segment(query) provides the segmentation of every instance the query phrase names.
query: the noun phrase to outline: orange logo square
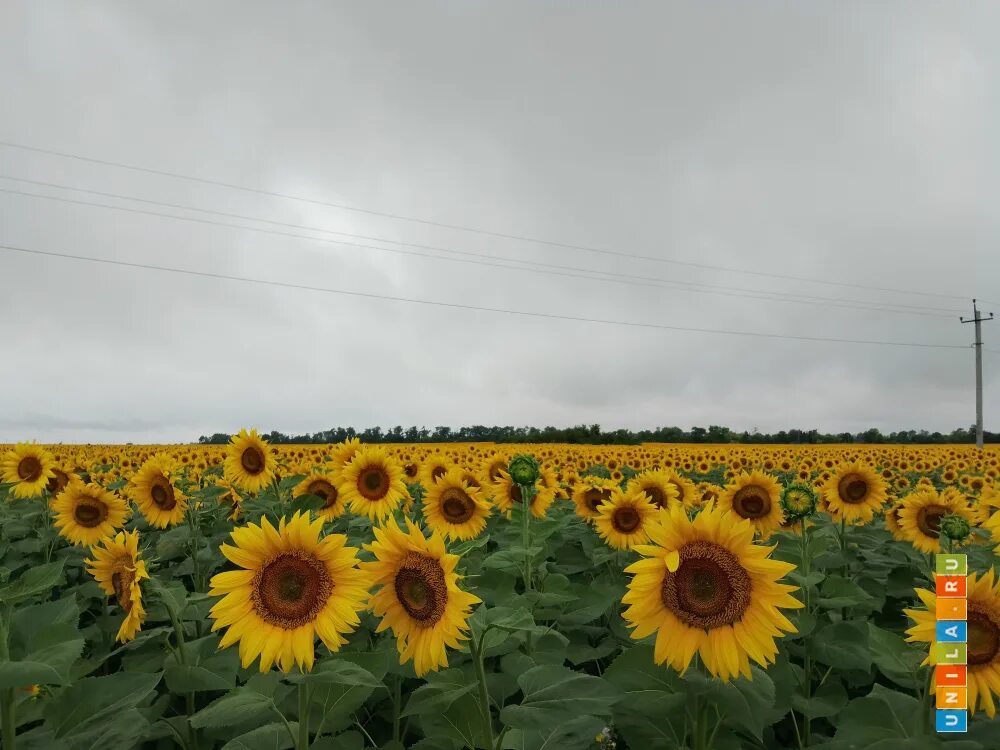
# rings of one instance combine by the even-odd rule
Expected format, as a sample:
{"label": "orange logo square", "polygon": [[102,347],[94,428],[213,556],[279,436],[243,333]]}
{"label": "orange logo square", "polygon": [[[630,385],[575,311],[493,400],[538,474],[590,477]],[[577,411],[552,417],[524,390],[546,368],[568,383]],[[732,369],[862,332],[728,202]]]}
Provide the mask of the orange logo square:
{"label": "orange logo square", "polygon": [[950,687],[967,687],[967,666],[963,665],[938,665],[935,669],[935,684],[937,688]]}
{"label": "orange logo square", "polygon": [[942,598],[937,598],[936,607],[936,619],[940,621],[949,620],[949,621],[962,620],[967,620],[968,611],[967,600],[963,598]]}
{"label": "orange logo square", "polygon": [[956,598],[965,598],[967,594],[967,580],[966,576],[935,576],[936,588],[936,593],[938,597]]}
{"label": "orange logo square", "polygon": [[967,688],[963,687],[939,687],[936,691],[936,708],[941,709],[966,710],[968,701]]}

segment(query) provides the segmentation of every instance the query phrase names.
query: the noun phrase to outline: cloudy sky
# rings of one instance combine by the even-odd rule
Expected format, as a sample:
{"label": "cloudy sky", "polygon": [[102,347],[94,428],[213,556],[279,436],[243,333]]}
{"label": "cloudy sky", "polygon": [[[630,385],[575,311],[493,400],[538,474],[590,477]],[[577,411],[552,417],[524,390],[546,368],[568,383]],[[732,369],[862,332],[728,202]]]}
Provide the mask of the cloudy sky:
{"label": "cloudy sky", "polygon": [[[976,295],[1000,315],[1000,57],[998,4],[884,3],[318,2],[8,2],[0,10],[0,245],[0,280],[0,441],[182,441],[246,426],[300,433],[338,425],[601,424],[607,428],[722,424],[738,429],[953,429],[974,422],[973,326],[958,323]],[[1000,426],[1000,352],[984,353],[986,428]],[[268,285],[44,255],[38,251],[277,282]],[[939,345],[920,348],[685,331],[676,328]],[[986,347],[1000,351],[1000,321],[983,325]],[[643,328],[567,318],[654,324]],[[305,290],[284,283],[381,297]],[[141,171],[46,152],[141,167]]]}

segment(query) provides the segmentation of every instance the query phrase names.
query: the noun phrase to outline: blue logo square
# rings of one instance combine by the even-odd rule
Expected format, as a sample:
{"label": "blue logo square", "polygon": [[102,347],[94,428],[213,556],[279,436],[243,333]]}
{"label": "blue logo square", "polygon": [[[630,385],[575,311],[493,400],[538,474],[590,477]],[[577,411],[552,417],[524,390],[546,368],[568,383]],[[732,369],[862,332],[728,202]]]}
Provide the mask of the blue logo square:
{"label": "blue logo square", "polygon": [[964,710],[936,710],[936,731],[939,733],[963,733],[968,731],[968,712]]}
{"label": "blue logo square", "polygon": [[941,643],[967,643],[967,621],[953,620],[936,621],[936,640]]}

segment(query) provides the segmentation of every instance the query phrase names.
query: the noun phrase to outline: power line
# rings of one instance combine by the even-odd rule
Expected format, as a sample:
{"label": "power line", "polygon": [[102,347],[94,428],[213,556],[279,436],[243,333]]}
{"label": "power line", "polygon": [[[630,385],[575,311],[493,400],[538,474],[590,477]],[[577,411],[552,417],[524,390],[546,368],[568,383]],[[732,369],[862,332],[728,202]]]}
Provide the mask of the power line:
{"label": "power line", "polygon": [[[947,308],[921,308],[917,306],[889,303],[891,307],[867,304],[860,300],[845,300],[836,298],[814,297],[666,279],[657,277],[644,277],[569,266],[565,266],[457,250],[355,234],[197,207],[61,185],[0,175],[0,178],[148,204],[223,216],[317,232],[361,238],[479,258],[495,259],[506,262],[537,265],[543,268],[524,268],[476,260],[443,257],[417,252],[335,240],[261,228],[95,202],[0,188],[0,193],[5,193],[76,205],[81,205],[269,234],[450,262],[457,262],[560,276],[708,294],[772,301],[812,304],[817,300],[821,301],[821,306],[948,319],[952,316],[922,310],[938,310],[949,313]],[[561,269],[575,273],[546,270],[550,268]],[[713,290],[732,290],[749,294]]]}
{"label": "power line", "polygon": [[194,276],[357,297],[474,311],[612,325],[688,332],[790,340],[941,349],[968,349],[963,345],[953,345],[890,341],[866,340],[805,336],[689,327],[650,323],[589,318],[550,313],[533,312],[400,297],[260,279],[125,261],[26,248],[12,245],[0,244],[0,249],[28,254],[90,262]]}
{"label": "power line", "polygon": [[437,221],[365,208],[246,186],[228,182],[85,156],[5,141],[0,141],[0,146],[124,169],[142,173],[183,180],[277,198],[397,220],[460,231],[498,238],[532,243],[561,248],[577,250],[621,258],[628,258],[716,271],[720,271],[785,280],[894,293],[966,300],[964,296],[881,287],[749,270],[716,265],[675,260],[638,254],[621,252],[597,247],[538,238]]}

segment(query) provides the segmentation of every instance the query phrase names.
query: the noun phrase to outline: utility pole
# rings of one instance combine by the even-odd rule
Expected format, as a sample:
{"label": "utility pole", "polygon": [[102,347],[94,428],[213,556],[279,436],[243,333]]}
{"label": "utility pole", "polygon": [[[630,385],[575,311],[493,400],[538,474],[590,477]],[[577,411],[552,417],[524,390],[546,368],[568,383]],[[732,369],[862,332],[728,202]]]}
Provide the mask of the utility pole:
{"label": "utility pole", "polygon": [[972,319],[959,318],[962,323],[974,322],[975,338],[976,392],[976,448],[982,451],[984,442],[983,437],[983,413],[982,390],[982,351],[981,322],[994,319],[993,312],[986,318],[980,318],[975,299],[973,299],[973,307],[974,315]]}

